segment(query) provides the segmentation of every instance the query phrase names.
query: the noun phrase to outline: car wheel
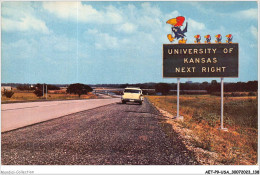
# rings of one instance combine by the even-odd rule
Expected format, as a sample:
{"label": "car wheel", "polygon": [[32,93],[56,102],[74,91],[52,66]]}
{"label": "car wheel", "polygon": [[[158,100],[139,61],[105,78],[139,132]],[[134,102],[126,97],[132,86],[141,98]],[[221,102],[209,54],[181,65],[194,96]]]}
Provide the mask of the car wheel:
{"label": "car wheel", "polygon": [[126,101],[122,101],[122,104],[126,104]]}
{"label": "car wheel", "polygon": [[140,104],[138,105],[142,105],[142,101],[138,103]]}

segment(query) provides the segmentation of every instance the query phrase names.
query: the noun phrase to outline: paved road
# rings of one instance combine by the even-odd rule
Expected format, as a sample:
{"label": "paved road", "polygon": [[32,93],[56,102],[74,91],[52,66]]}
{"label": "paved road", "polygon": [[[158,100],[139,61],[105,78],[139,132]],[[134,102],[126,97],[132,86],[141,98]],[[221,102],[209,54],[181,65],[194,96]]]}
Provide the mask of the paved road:
{"label": "paved road", "polygon": [[157,111],[145,99],[144,105],[130,104],[124,105],[120,103],[113,104],[69,115],[59,118],[16,130],[8,132],[2,134],[2,164],[7,165],[78,165],[124,165],[128,164],[135,165],[173,165],[177,164],[182,165],[197,164],[192,153],[188,151],[179,139],[176,133],[172,131],[171,136],[165,134],[166,130],[170,131],[170,127],[166,125]]}
{"label": "paved road", "polygon": [[111,98],[109,99],[99,99],[77,100],[72,100],[54,101],[38,102],[18,103],[6,104],[2,104],[1,113],[1,132],[3,132],[15,129],[29,125],[56,118],[66,115],[81,111],[90,109],[102,106],[113,103],[119,102],[121,98]]}

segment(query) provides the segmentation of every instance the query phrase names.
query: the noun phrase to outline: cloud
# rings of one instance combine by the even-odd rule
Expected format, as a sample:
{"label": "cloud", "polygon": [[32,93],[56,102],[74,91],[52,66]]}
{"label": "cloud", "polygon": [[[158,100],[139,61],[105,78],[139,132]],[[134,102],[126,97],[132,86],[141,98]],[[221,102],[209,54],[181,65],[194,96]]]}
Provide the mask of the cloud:
{"label": "cloud", "polygon": [[136,25],[132,24],[134,23],[127,23],[129,22],[125,23],[118,28],[117,30],[121,32],[128,33],[133,33],[136,29],[137,28]]}
{"label": "cloud", "polygon": [[118,38],[110,35],[111,34],[101,32],[96,29],[89,29],[85,32],[85,36],[88,38],[90,37],[94,39],[94,41],[93,42],[96,48],[102,50],[110,49],[114,49],[118,48],[120,44],[119,44],[120,42]]}
{"label": "cloud", "polygon": [[[213,31],[208,29],[204,23],[202,23],[190,18],[187,19],[188,25],[188,32],[185,34],[188,42],[193,42],[194,40],[194,36],[198,34],[201,35],[202,40],[203,40],[203,36],[206,36],[204,35],[214,33]],[[184,24],[184,28],[185,26],[187,24]]]}
{"label": "cloud", "polygon": [[159,8],[151,5],[149,2],[145,2],[141,4],[142,9],[141,11],[142,13],[147,15],[150,16],[160,16],[162,14]]}
{"label": "cloud", "polygon": [[249,47],[252,48],[257,48],[257,44],[250,44]]}
{"label": "cloud", "polygon": [[26,31],[33,30],[48,34],[50,32],[46,25],[44,21],[38,19],[31,16],[28,16],[21,18],[17,20],[18,19],[10,19],[2,17],[2,29],[5,31]]}
{"label": "cloud", "polygon": [[184,2],[186,1],[182,2],[183,3],[187,5],[187,4],[193,6],[194,7],[200,12],[207,14],[220,14],[219,12],[217,13],[213,9],[209,8],[207,8],[203,7],[202,3],[201,2],[197,2],[193,1],[193,2],[188,1]]}
{"label": "cloud", "polygon": [[17,31],[22,31],[22,32],[26,31],[30,31],[32,30],[47,34],[50,33],[50,32],[46,24],[43,20],[39,19],[34,15],[35,11],[35,10],[32,6],[32,4],[28,2],[24,3],[18,2],[4,2],[2,8],[2,29],[5,31],[12,31],[10,32]]}
{"label": "cloud", "polygon": [[223,17],[231,16],[236,18],[251,19],[258,19],[258,9],[256,8],[252,8],[240,11],[234,12],[223,13],[215,10],[211,8],[205,8],[202,4],[201,2],[182,2],[184,3],[188,3],[188,4],[193,6],[193,7],[197,8],[197,10],[203,13],[208,14],[213,14],[218,16]]}
{"label": "cloud", "polygon": [[[114,49],[127,50],[136,51],[136,55],[140,51],[140,56],[144,51],[139,49],[145,47],[145,53],[146,52],[151,55],[151,51],[158,47],[164,39],[167,35],[165,27],[166,25],[165,23],[167,20],[160,10],[160,8],[149,3],[145,2],[146,3],[141,3],[141,7],[139,9],[134,5],[130,4],[114,11],[121,14],[123,18],[122,22],[114,26],[114,30],[105,30],[108,28],[102,28],[88,29],[86,33],[85,32],[85,37],[93,43],[97,49],[103,50],[108,49]],[[173,11],[174,15],[179,13],[177,11]],[[171,31],[170,25],[166,27]],[[124,33],[130,34],[132,35],[124,35]],[[142,30],[137,30],[140,28]]]}
{"label": "cloud", "polygon": [[175,17],[180,16],[180,13],[179,12],[175,10],[176,11],[173,11],[170,13],[166,15],[164,16],[166,16],[166,20],[173,18],[177,18]]}
{"label": "cloud", "polygon": [[39,59],[45,57],[52,57],[55,61],[58,57],[60,61],[61,59],[66,60],[67,55],[76,55],[77,49],[77,44],[82,45],[82,43],[77,43],[77,40],[74,38],[69,38],[65,36],[61,36],[53,34],[49,34],[51,35],[42,35],[41,37],[33,38],[35,37],[29,38],[23,38],[13,42],[8,43],[4,43],[5,48],[3,48],[3,52],[12,56],[13,57],[21,59]]}
{"label": "cloud", "polygon": [[80,2],[43,2],[43,7],[44,9],[60,18],[73,20],[81,22],[96,23],[113,24],[121,23],[122,19],[120,12],[112,6],[108,6],[104,11],[99,11],[92,7],[91,5],[83,4]]}
{"label": "cloud", "polygon": [[256,38],[258,37],[258,32],[256,27],[252,26],[251,25],[250,30],[251,34]]}
{"label": "cloud", "polygon": [[33,39],[27,40],[29,39],[21,39],[14,42],[8,43],[3,42],[3,46],[2,51],[3,55],[6,55],[1,59],[3,60],[7,58],[10,60],[14,59],[19,60],[19,59],[23,60],[27,60],[31,58],[31,57],[36,59],[37,57],[37,46],[36,48],[37,43],[38,42]]}
{"label": "cloud", "polygon": [[111,5],[106,8],[104,9],[106,9],[105,12],[100,12],[102,11],[98,12],[102,15],[102,17],[101,21],[104,23],[113,24],[117,24],[122,22],[123,21],[122,12],[118,9]]}
{"label": "cloud", "polygon": [[92,34],[97,34],[98,32],[98,30],[96,29],[88,29],[87,33]]}
{"label": "cloud", "polygon": [[2,16],[4,16],[10,18],[16,18],[23,17],[29,14],[33,14],[34,12],[34,8],[32,7],[32,3],[28,2],[9,2],[7,1],[2,3]]}
{"label": "cloud", "polygon": [[256,8],[252,8],[250,9],[244,10],[237,12],[234,13],[233,16],[239,18],[255,19],[258,19],[258,10]]}
{"label": "cloud", "polygon": [[104,33],[99,33],[98,36],[99,39],[97,40],[98,42],[97,41],[96,45],[98,49],[102,49],[106,48],[113,49],[118,48],[119,44],[119,42],[117,38],[109,35],[110,34]]}
{"label": "cloud", "polygon": [[[215,40],[215,35],[220,34],[222,35],[222,42],[225,42],[225,35],[229,33],[230,33],[230,31],[225,28],[225,26],[219,26],[216,28],[214,28],[212,29],[208,27],[210,26],[203,23],[199,22],[189,18],[187,21],[188,23],[188,32],[185,34],[187,39],[187,42],[191,43],[195,41],[194,36],[198,34],[201,36],[201,42],[204,42],[205,40],[204,36],[209,34],[210,36],[211,34],[211,42],[214,42]],[[231,32],[232,34],[234,36],[238,36],[241,34],[234,33],[236,32]]]}
{"label": "cloud", "polygon": [[205,30],[206,28],[204,23],[201,23],[196,21],[192,19],[188,19],[187,22],[188,20],[188,26],[189,26],[191,30]]}

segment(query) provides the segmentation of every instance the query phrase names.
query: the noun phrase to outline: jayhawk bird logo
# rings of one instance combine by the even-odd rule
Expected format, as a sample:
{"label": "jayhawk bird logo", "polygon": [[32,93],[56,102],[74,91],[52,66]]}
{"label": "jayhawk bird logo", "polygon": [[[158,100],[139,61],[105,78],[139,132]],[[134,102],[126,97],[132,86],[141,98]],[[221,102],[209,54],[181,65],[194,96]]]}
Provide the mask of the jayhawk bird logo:
{"label": "jayhawk bird logo", "polygon": [[210,44],[211,42],[210,43],[211,39],[211,36],[210,35],[207,35],[203,37],[207,39],[206,40],[205,43]]}
{"label": "jayhawk bird logo", "polygon": [[197,39],[193,42],[196,43],[200,44],[201,36],[199,35],[195,35],[194,38]]}
{"label": "jayhawk bird logo", "polygon": [[226,42],[228,43],[232,43],[233,36],[231,34],[227,34],[229,35],[226,35],[227,39]]}
{"label": "jayhawk bird logo", "polygon": [[223,37],[219,34],[215,36],[216,38],[215,42],[217,43],[221,43],[222,38]]}
{"label": "jayhawk bird logo", "polygon": [[182,39],[177,42],[180,44],[185,44],[187,40],[184,39],[185,35],[186,34],[183,34],[187,32],[187,28],[188,24],[186,21],[186,27],[182,30],[181,31],[181,26],[182,26],[185,20],[185,17],[181,16],[178,16],[178,17],[170,19],[165,23],[173,25],[172,26],[172,32],[174,33],[175,37],[174,37],[170,34],[167,35],[168,38],[170,42],[173,42],[176,37],[177,40],[181,38]]}

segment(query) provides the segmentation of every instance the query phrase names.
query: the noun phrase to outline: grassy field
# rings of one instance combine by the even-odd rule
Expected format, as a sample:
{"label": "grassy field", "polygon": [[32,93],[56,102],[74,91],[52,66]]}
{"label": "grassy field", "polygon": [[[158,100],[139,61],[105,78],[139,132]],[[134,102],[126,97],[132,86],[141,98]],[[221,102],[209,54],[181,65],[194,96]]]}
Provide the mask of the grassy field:
{"label": "grassy field", "polygon": [[[183,121],[179,121],[168,119],[166,123],[171,124],[173,128],[179,131],[182,136],[186,138],[189,146],[194,150],[198,152],[197,157],[202,160],[201,163],[206,164],[244,165],[253,165],[257,164],[258,126],[258,112],[257,98],[256,96],[244,97],[224,97],[224,127],[228,128],[227,132],[218,130],[220,123],[220,97],[207,95],[190,96],[186,95],[182,95],[180,98],[180,114],[185,117]],[[176,116],[176,105],[177,101],[176,96],[147,96],[148,99],[156,106]]]}
{"label": "grassy field", "polygon": [[[42,97],[38,98],[33,92],[27,92],[15,91],[14,95],[10,98],[4,97],[6,96],[1,96],[1,99],[2,103],[8,102],[25,101],[36,101],[46,99]],[[48,94],[47,100],[58,100],[71,99],[85,99],[96,98],[96,95],[92,94],[93,93],[89,93],[86,95],[81,95],[81,97],[79,98],[78,95],[73,94],[68,94],[64,93],[60,94]]]}

